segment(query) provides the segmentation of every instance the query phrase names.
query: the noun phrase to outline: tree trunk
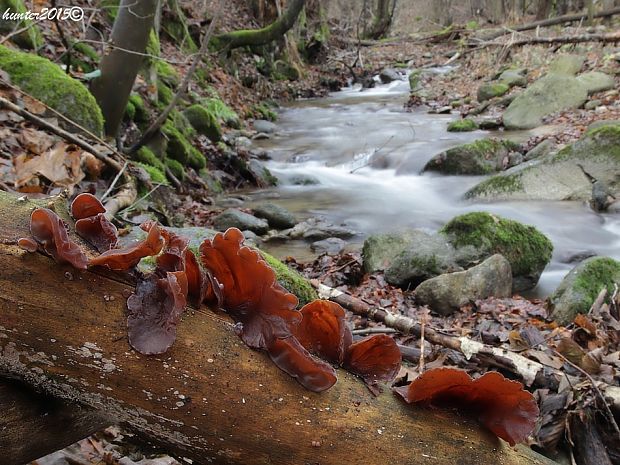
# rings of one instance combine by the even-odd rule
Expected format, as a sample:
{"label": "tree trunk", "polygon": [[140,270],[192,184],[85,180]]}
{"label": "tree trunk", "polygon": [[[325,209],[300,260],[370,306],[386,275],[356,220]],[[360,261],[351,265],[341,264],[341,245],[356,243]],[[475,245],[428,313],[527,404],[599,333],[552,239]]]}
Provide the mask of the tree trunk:
{"label": "tree trunk", "polygon": [[538,0],[538,5],[536,15],[536,19],[538,20],[542,20],[547,19],[551,11],[552,4],[552,0]]}
{"label": "tree trunk", "polygon": [[376,40],[385,36],[391,26],[393,18],[393,14],[396,6],[396,0],[378,0],[372,24],[367,33],[365,38]]}
{"label": "tree trunk", "polygon": [[111,34],[110,43],[114,47],[105,54],[101,62],[101,76],[92,83],[91,90],[101,107],[105,121],[105,130],[107,135],[115,136],[122,120],[129,96],[137,74],[142,64],[149,34],[152,27],[158,4],[158,0],[122,0],[118,12]]}
{"label": "tree trunk", "polygon": [[[127,346],[125,301],[132,288],[126,277],[101,275],[58,265],[44,255],[25,253],[13,244],[28,233],[29,214],[35,204],[0,192],[0,239],[0,373],[16,377],[59,398],[99,409],[175,454],[192,459],[196,464],[311,464],[331,465],[373,463],[419,464],[430,456],[435,463],[526,465],[551,465],[549,461],[525,448],[512,449],[472,421],[452,413],[407,406],[388,391],[374,398],[359,379],[339,369],[339,383],[322,394],[310,393],[277,368],[264,353],[249,350],[236,335],[229,318],[204,308],[187,312],[178,327],[176,344],[163,356],[142,356]],[[61,200],[54,202],[56,211],[66,219]]]}
{"label": "tree trunk", "polygon": [[260,29],[252,30],[240,30],[227,33],[216,36],[212,39],[212,43],[216,49],[232,49],[245,46],[257,46],[267,44],[282,37],[288,31],[292,28],[304,6],[306,0],[289,0],[289,4],[282,16],[268,26]]}
{"label": "tree trunk", "polygon": [[0,455],[2,463],[9,463],[13,464],[26,463],[63,448],[113,423],[112,419],[107,419],[98,413],[74,405],[70,406],[53,398],[39,395],[20,383],[0,380],[0,430],[2,437],[0,444]]}

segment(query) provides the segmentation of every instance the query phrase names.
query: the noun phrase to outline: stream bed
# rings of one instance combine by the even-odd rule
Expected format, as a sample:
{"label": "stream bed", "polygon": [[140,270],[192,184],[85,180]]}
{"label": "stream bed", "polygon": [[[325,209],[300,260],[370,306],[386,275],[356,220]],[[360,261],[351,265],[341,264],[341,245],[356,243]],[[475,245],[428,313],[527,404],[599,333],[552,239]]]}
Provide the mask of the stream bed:
{"label": "stream bed", "polygon": [[[343,223],[361,233],[350,241],[350,247],[360,247],[365,237],[372,233],[396,231],[406,228],[420,228],[435,232],[454,216],[472,211],[486,211],[535,226],[550,238],[554,246],[552,262],[547,266],[536,289],[529,293],[528,297],[545,297],[553,291],[563,277],[577,263],[569,263],[571,258],[585,253],[603,255],[620,259],[620,214],[596,214],[583,202],[534,201],[475,203],[461,199],[463,194],[484,176],[446,176],[420,172],[428,160],[434,155],[453,146],[485,137],[509,138],[517,142],[526,140],[533,132],[478,131],[467,133],[450,133],[446,131],[447,124],[459,115],[430,115],[423,109],[406,112],[403,106],[408,97],[409,87],[407,81],[397,81],[362,91],[356,88],[349,88],[320,99],[299,101],[282,108],[273,138],[254,141],[254,147],[266,150],[272,159],[266,165],[280,180],[278,187],[250,193],[252,200],[248,206],[268,200],[289,209],[301,220],[318,215],[336,224]],[[313,259],[308,244],[300,240],[281,243],[267,243],[264,248],[279,257],[290,255],[299,260]],[[295,185],[302,179],[319,184]]]}

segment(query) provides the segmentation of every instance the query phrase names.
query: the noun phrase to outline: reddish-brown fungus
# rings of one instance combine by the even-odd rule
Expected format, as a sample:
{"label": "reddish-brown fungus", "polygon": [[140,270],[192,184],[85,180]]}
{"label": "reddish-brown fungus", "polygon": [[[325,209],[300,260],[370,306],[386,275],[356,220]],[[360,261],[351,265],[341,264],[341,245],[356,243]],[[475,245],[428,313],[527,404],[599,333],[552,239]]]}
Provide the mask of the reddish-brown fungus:
{"label": "reddish-brown fungus", "polygon": [[499,437],[509,442],[511,446],[526,440],[535,426],[539,412],[535,399],[528,391],[524,390],[521,383],[507,379],[498,372],[489,372],[474,380],[464,371],[454,368],[437,368],[425,372],[407,386],[394,389],[407,403],[421,402],[438,406],[448,406],[474,413],[479,421]]}
{"label": "reddish-brown fungus", "polygon": [[78,245],[69,238],[63,221],[57,214],[50,210],[45,208],[37,208],[32,212],[31,217],[30,230],[34,239],[46,253],[50,255],[59,263],[68,263],[79,269],[86,269],[88,260]]}
{"label": "reddish-brown fungus", "polygon": [[146,279],[138,282],[135,292],[128,298],[127,305],[129,311],[127,323],[129,343],[134,349],[143,354],[148,355],[164,353],[173,343],[176,337],[176,326],[186,305],[187,281],[184,272],[168,272],[165,277],[160,279],[153,275]]}
{"label": "reddish-brown fungus", "polygon": [[274,364],[294,378],[306,388],[314,392],[321,392],[328,389],[336,383],[337,379],[334,369],[328,364],[311,356],[309,352],[302,346],[296,338],[292,337],[284,339],[273,339],[267,348],[270,357]]}
{"label": "reddish-brown fungus", "polygon": [[105,208],[99,200],[94,195],[87,193],[84,193],[77,195],[71,204],[71,211],[72,217],[76,220],[92,217],[105,212]]}
{"label": "reddish-brown fungus", "polygon": [[104,214],[100,213],[94,216],[86,218],[78,219],[75,224],[77,234],[94,246],[97,251],[102,252],[108,251],[116,246],[118,241],[118,235],[117,228],[106,218]]}
{"label": "reddish-brown fungus", "polygon": [[380,382],[385,382],[393,380],[400,370],[401,362],[401,354],[395,341],[390,336],[383,334],[368,337],[351,344],[345,356],[345,361],[343,365],[345,368],[363,378],[366,383],[370,385]]}
{"label": "reddish-brown fungus", "polygon": [[28,252],[36,252],[38,249],[38,243],[34,240],[31,238],[22,238],[18,239],[18,246],[22,249]]}
{"label": "reddish-brown fungus", "polygon": [[240,336],[249,347],[265,349],[274,338],[289,338],[292,334],[291,329],[301,321],[301,314],[295,310],[299,299],[284,289],[277,282],[274,272],[257,252],[241,245],[244,239],[242,232],[235,228],[230,228],[223,234],[219,233],[212,240],[205,240],[200,247],[201,260],[204,266],[223,287],[223,308],[241,325]]}
{"label": "reddish-brown fungus", "polygon": [[89,266],[106,266],[110,269],[120,271],[127,270],[137,265],[142,258],[159,254],[164,244],[164,240],[159,227],[155,224],[150,230],[145,239],[131,246],[121,249],[112,249],[101,254],[101,255],[90,260]]}
{"label": "reddish-brown fungus", "polygon": [[300,311],[303,317],[295,332],[295,336],[304,348],[310,352],[332,363],[339,365],[343,363],[344,357],[352,341],[351,330],[346,326],[344,309],[336,303],[325,300],[314,300],[303,307]]}

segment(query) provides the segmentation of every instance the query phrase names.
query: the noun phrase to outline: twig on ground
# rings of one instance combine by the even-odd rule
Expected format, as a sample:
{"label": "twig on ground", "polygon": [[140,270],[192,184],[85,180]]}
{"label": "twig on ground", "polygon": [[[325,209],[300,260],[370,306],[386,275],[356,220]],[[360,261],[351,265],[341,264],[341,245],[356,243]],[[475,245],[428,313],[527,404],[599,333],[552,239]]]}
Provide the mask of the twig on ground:
{"label": "twig on ground", "polygon": [[129,163],[125,162],[121,169],[117,174],[106,191],[102,196],[100,200],[103,201],[111,192],[122,176],[126,169]]}
{"label": "twig on ground", "polygon": [[361,335],[382,334],[391,334],[398,333],[398,331],[392,328],[376,327],[367,328],[355,330],[351,331],[353,335]]}

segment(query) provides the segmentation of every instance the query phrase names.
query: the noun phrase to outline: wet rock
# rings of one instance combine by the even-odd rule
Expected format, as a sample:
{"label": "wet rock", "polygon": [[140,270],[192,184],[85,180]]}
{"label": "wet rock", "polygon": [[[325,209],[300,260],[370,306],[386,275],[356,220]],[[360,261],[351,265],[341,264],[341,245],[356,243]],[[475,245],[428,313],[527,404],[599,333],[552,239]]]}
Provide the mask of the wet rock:
{"label": "wet rock", "polygon": [[252,144],[252,142],[250,138],[245,136],[240,136],[235,139],[234,144],[236,147],[241,148],[250,148]]}
{"label": "wet rock", "polygon": [[300,174],[290,177],[290,183],[294,185],[320,185],[320,180],[314,176],[305,174]]}
{"label": "wet rock", "polygon": [[512,276],[510,264],[502,255],[496,254],[488,258],[480,264],[465,271],[443,274],[422,282],[415,290],[416,298],[423,304],[427,305],[433,311],[442,315],[449,315],[455,312],[462,306],[480,299],[491,297],[503,298],[511,296],[512,284]]}
{"label": "wet rock", "polygon": [[272,137],[268,134],[263,132],[260,132],[252,136],[252,140],[262,140],[269,139]]}
{"label": "wet rock", "polygon": [[571,252],[560,258],[561,263],[573,264],[582,262],[586,259],[597,255],[595,251],[589,250],[583,250],[581,251]]}
{"label": "wet rock", "polygon": [[267,221],[257,218],[254,216],[236,209],[231,209],[226,210],[222,213],[214,218],[214,227],[219,231],[224,231],[229,228],[234,227],[242,230],[248,230],[261,235],[266,233],[269,228]]}
{"label": "wet rock", "polygon": [[274,186],[278,184],[277,178],[265,167],[263,163],[256,159],[252,158],[247,163],[246,167],[249,172],[254,178],[258,186],[264,187],[269,186]]}
{"label": "wet rock", "polygon": [[478,124],[474,120],[465,118],[466,119],[461,119],[453,121],[448,124],[447,131],[450,132],[470,132],[478,129]]}
{"label": "wet rock", "polygon": [[271,134],[275,132],[277,129],[277,125],[270,121],[264,120],[255,120],[253,123],[254,129],[259,133]]}
{"label": "wet rock", "polygon": [[593,257],[585,260],[568,273],[554,293],[550,296],[547,302],[551,317],[561,324],[566,325],[572,322],[577,314],[587,312],[603,287],[607,288],[609,297],[614,291],[614,284],[620,284],[620,262],[608,257]]}
{"label": "wet rock", "polygon": [[555,148],[555,143],[550,139],[545,139],[539,143],[526,153],[524,157],[524,161],[528,161],[536,159],[541,158],[553,152]]}
{"label": "wet rock", "polygon": [[579,165],[594,178],[605,183],[614,197],[620,198],[620,184],[617,177],[620,167],[620,125],[609,124],[587,131],[580,140],[554,154],[518,166],[499,175],[491,177],[475,186],[465,194],[465,198],[472,199],[517,200],[591,200],[592,188],[590,181],[580,168]]}
{"label": "wet rock", "polygon": [[477,121],[479,129],[484,130],[492,130],[499,129],[503,125],[502,121],[500,117],[485,117],[478,120]]}
{"label": "wet rock", "polygon": [[601,72],[595,71],[584,73],[578,76],[577,80],[583,84],[587,90],[588,95],[598,92],[609,90],[613,89],[615,85],[614,78],[607,74]]}
{"label": "wet rock", "polygon": [[[395,257],[415,243],[417,235],[417,230],[412,231],[407,230],[396,232],[370,235],[364,242],[362,251],[363,265],[366,272],[371,273],[384,270],[390,266]],[[425,237],[427,233],[421,232]]]}
{"label": "wet rock", "polygon": [[392,68],[384,68],[379,75],[381,82],[385,84],[388,83],[398,80],[402,80],[402,75],[396,70]]}
{"label": "wet rock", "polygon": [[232,207],[240,207],[245,203],[241,199],[233,197],[225,197],[221,198],[217,198],[215,202],[215,205],[219,207],[225,207],[223,208]]}
{"label": "wet rock", "polygon": [[597,99],[593,100],[591,100],[585,103],[584,107],[587,110],[593,110],[600,106],[602,103],[602,101]]}
{"label": "wet rock", "polygon": [[253,209],[253,212],[256,217],[265,219],[271,228],[280,229],[285,229],[294,227],[297,222],[294,216],[284,207],[271,203],[267,203],[258,206]]}
{"label": "wet rock", "polygon": [[[371,256],[376,264],[376,262],[383,266],[386,262],[390,263],[385,268],[385,278],[388,283],[405,288],[411,285],[416,285],[425,280],[447,272],[461,271],[463,269],[456,263],[454,248],[448,243],[444,237],[437,235],[432,235],[420,230],[412,230],[406,235],[402,244],[392,249],[390,244],[385,242],[386,237],[380,238],[380,247],[371,252],[367,241],[364,245],[364,260],[366,264]],[[381,257],[381,248],[386,251],[385,256]],[[365,265],[365,269],[370,269],[370,265]],[[400,243],[396,240],[395,244]]]}
{"label": "wet rock", "polygon": [[511,88],[516,86],[523,87],[527,86],[526,70],[522,69],[508,69],[503,71],[498,78],[498,81],[509,86]]}
{"label": "wet rock", "polygon": [[482,102],[492,99],[492,98],[501,96],[508,92],[509,88],[507,84],[500,82],[490,82],[480,86],[477,93],[477,101]]}
{"label": "wet rock", "polygon": [[319,218],[311,218],[303,222],[299,223],[292,228],[289,234],[291,238],[296,239],[302,238],[308,240],[317,241],[329,238],[330,237],[337,237],[342,239],[346,239],[357,235],[357,232],[343,225],[335,225]]}
{"label": "wet rock", "polygon": [[460,266],[465,267],[498,253],[504,256],[510,263],[512,270],[513,282],[512,286],[513,292],[518,292],[535,287],[542,272],[551,259],[553,246],[549,239],[535,228],[521,223],[484,212],[472,212],[454,218],[439,231],[457,251],[457,260]]}
{"label": "wet rock", "polygon": [[585,56],[566,54],[558,57],[552,62],[550,66],[549,73],[559,74],[563,75],[574,76],[579,72],[583,65],[585,61]]}
{"label": "wet rock", "polygon": [[524,157],[521,153],[517,152],[511,152],[508,157],[508,166],[511,167],[519,165],[524,162]]}
{"label": "wet rock", "polygon": [[261,241],[259,237],[252,231],[248,230],[246,230],[242,231],[243,234],[245,239],[244,244],[250,246],[254,246],[258,245]]}
{"label": "wet rock", "polygon": [[313,252],[320,254],[336,255],[342,252],[346,246],[347,243],[343,240],[339,238],[332,237],[323,240],[312,243],[310,247]]}
{"label": "wet rock", "polygon": [[519,145],[507,140],[483,139],[468,144],[464,144],[454,147],[435,156],[423,167],[423,172],[430,171],[435,171],[444,174],[455,174],[459,175],[464,174],[472,175],[487,174],[503,170],[507,166],[509,153],[519,150]]}

